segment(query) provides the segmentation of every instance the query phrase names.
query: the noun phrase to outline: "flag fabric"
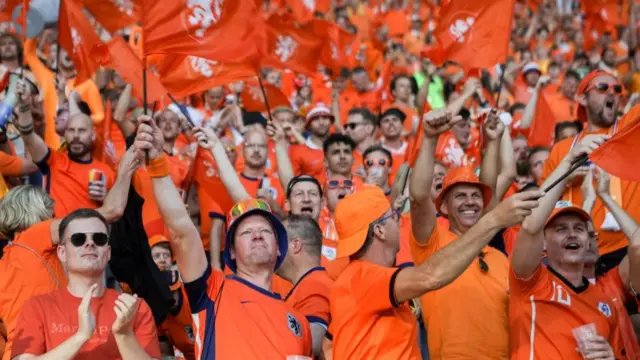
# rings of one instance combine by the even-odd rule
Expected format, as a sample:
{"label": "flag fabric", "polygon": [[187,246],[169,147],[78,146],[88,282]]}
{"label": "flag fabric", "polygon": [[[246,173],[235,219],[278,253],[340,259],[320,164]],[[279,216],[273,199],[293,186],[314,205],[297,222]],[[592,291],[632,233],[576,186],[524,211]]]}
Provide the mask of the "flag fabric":
{"label": "flag fabric", "polygon": [[454,61],[462,65],[466,69],[475,68],[490,68],[496,64],[505,62],[508,54],[515,0],[475,0],[473,1],[450,1],[441,7],[439,24],[434,32],[440,47],[444,53],[444,59]]}
{"label": "flag fabric", "polygon": [[0,22],[11,22],[12,20],[12,14],[15,7],[22,3],[27,2],[23,0],[6,0],[4,1],[0,1]]}
{"label": "flag fabric", "polygon": [[[101,65],[113,69],[128,83],[132,85],[132,95],[139,99],[143,99],[143,63],[128,43],[121,36],[115,36],[106,44],[102,44],[94,48],[91,55],[100,62]],[[158,101],[164,102],[167,92],[159,79],[153,72],[148,70],[147,73],[147,100],[149,104]]]}
{"label": "flag fabric", "polygon": [[28,26],[27,19],[27,15],[29,11],[30,5],[30,1],[28,0],[23,0],[22,5],[19,21],[20,26],[22,27],[21,36],[21,40],[22,44],[25,44],[26,40],[27,26]]}
{"label": "flag fabric", "polygon": [[352,54],[352,46],[356,40],[356,35],[348,32],[336,24],[325,20],[316,19],[311,22],[314,29],[314,33],[325,40],[322,46],[320,57],[320,63],[332,70],[334,75],[338,75],[343,67],[350,68],[355,67]]}
{"label": "flag fabric", "polygon": [[530,127],[528,142],[528,147],[543,146],[547,147],[552,146],[556,121],[553,112],[543,91],[539,91],[538,99],[534,115],[533,121]]}
{"label": "flag fabric", "polygon": [[93,27],[83,13],[80,7],[72,0],[61,0],[59,19],[59,42],[61,47],[65,49],[72,60],[75,66],[77,74],[76,79],[76,84],[80,84],[92,77],[100,65],[99,59],[90,56],[93,48],[102,44]]}
{"label": "flag fabric", "polygon": [[143,39],[143,50],[145,55],[156,54],[179,54],[195,56],[217,61],[231,61],[254,62],[260,57],[259,46],[262,42],[262,28],[256,0],[161,0],[137,0],[140,5]]}
{"label": "flag fabric", "polygon": [[[244,89],[241,95],[241,99],[242,105],[246,111],[255,112],[263,112],[267,111],[265,100],[261,90],[258,80],[254,79],[246,81]],[[263,84],[269,104],[271,110],[281,106],[290,107],[291,105],[285,94],[277,87],[268,83],[263,82]]]}
{"label": "flag fabric", "polygon": [[640,158],[637,154],[639,149],[638,144],[638,139],[640,139],[640,118],[636,118],[630,124],[626,126],[605,143],[591,153],[589,157],[591,161],[611,175],[621,179],[640,182],[640,173],[638,170],[640,167]]}
{"label": "flag fabric", "polygon": [[320,58],[325,39],[328,35],[326,32],[327,28],[318,27],[310,25],[300,25],[294,22],[293,18],[287,14],[275,14],[270,16],[266,23],[266,37],[264,47],[265,55],[261,62],[261,66],[270,66],[310,74],[317,72]]}
{"label": "flag fabric", "polygon": [[286,0],[287,4],[291,9],[293,15],[297,21],[301,23],[305,23],[311,21],[314,17],[316,13],[329,13],[331,5],[331,0]]}
{"label": "flag fabric", "polygon": [[162,83],[169,92],[174,96],[178,98],[182,98],[214,87],[249,78],[255,76],[257,69],[248,64],[240,63],[236,64],[230,63],[222,63],[194,56],[174,55],[167,55],[156,67]]}
{"label": "flag fabric", "polygon": [[136,1],[132,0],[80,0],[85,9],[89,11],[100,25],[104,27],[108,32],[113,33],[121,29],[136,23],[139,19],[140,13],[140,6]]}

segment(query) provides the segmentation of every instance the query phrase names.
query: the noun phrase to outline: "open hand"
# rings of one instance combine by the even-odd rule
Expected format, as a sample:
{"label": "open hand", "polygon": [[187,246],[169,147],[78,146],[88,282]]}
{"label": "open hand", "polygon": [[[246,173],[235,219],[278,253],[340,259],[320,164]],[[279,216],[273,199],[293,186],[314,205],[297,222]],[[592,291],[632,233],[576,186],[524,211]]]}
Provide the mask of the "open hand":
{"label": "open hand", "polygon": [[112,326],[112,332],[115,334],[127,334],[133,332],[133,321],[138,310],[139,301],[140,301],[137,295],[131,295],[123,293],[118,296],[115,302],[114,310],[116,314],[116,319]]}
{"label": "open hand", "polygon": [[85,341],[87,341],[92,337],[95,330],[96,325],[96,321],[95,316],[92,311],[90,305],[91,299],[97,290],[98,284],[93,284],[85,294],[82,299],[78,308],[78,329],[76,334]]}

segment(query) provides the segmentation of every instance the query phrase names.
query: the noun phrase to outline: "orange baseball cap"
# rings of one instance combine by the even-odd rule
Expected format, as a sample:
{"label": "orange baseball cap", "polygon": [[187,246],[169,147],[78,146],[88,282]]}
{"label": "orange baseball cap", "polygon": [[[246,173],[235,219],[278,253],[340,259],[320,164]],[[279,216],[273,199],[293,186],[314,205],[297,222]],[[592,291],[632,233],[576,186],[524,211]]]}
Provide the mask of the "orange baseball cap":
{"label": "orange baseball cap", "polygon": [[149,238],[149,244],[150,248],[152,248],[157,245],[161,243],[165,243],[169,244],[169,242],[168,238],[161,234],[157,234],[155,235],[154,235]]}
{"label": "orange baseball cap", "polygon": [[548,218],[545,223],[545,228],[551,223],[553,219],[560,215],[570,213],[577,215],[585,221],[591,221],[591,216],[581,208],[573,205],[571,202],[562,200],[557,202],[551,214]]}
{"label": "orange baseball cap", "polygon": [[352,194],[348,195],[339,202],[335,210],[335,222],[339,240],[337,246],[337,253],[336,260],[343,258],[347,258],[351,255],[355,254],[364,245],[370,224],[384,215],[392,206],[380,188],[376,186],[364,185],[362,189]]}
{"label": "orange baseball cap", "polygon": [[[584,95],[586,90],[589,86],[590,82],[595,78],[602,75],[606,75],[611,76],[617,79],[615,75],[603,70],[594,70],[587,74],[580,82],[577,88],[576,96]],[[577,116],[578,120],[584,123],[588,122],[587,121],[587,116],[586,111],[584,107],[578,103]]]}
{"label": "orange baseball cap", "polygon": [[[449,170],[443,179],[443,188],[436,200],[436,209],[439,213],[445,194],[454,186],[460,184],[466,184],[478,186],[481,191],[483,196],[484,208],[489,205],[492,198],[492,189],[488,186],[480,182],[478,177],[477,177],[473,168],[468,166],[451,169]],[[443,217],[449,217],[445,214],[442,214]]]}

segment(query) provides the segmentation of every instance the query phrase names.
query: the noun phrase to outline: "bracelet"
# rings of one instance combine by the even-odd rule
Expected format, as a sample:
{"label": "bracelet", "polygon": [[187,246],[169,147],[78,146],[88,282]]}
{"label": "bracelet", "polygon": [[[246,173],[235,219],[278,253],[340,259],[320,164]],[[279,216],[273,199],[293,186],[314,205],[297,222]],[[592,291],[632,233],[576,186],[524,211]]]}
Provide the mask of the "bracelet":
{"label": "bracelet", "polygon": [[150,161],[146,168],[148,173],[151,178],[160,178],[168,176],[169,174],[168,162],[165,155],[163,154],[158,157]]}
{"label": "bracelet", "polygon": [[21,113],[25,113],[29,111],[31,109],[31,105],[27,104],[23,104],[18,107],[18,111]]}
{"label": "bracelet", "polygon": [[23,135],[27,135],[33,132],[34,131],[34,127],[33,123],[30,124],[25,126],[21,126],[18,124],[14,124],[14,125],[19,132]]}

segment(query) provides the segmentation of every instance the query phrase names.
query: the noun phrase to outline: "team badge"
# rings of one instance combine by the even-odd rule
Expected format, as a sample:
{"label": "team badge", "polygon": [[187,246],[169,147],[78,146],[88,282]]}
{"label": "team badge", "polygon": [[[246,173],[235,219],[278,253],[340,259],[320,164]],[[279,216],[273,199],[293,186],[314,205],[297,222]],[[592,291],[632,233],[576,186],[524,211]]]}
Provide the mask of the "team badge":
{"label": "team badge", "polygon": [[287,314],[288,326],[292,333],[298,337],[302,337],[302,331],[300,322],[291,314]]}
{"label": "team badge", "polygon": [[598,306],[599,311],[607,317],[611,317],[612,313],[610,306],[606,303],[602,302],[600,302],[599,301]]}

